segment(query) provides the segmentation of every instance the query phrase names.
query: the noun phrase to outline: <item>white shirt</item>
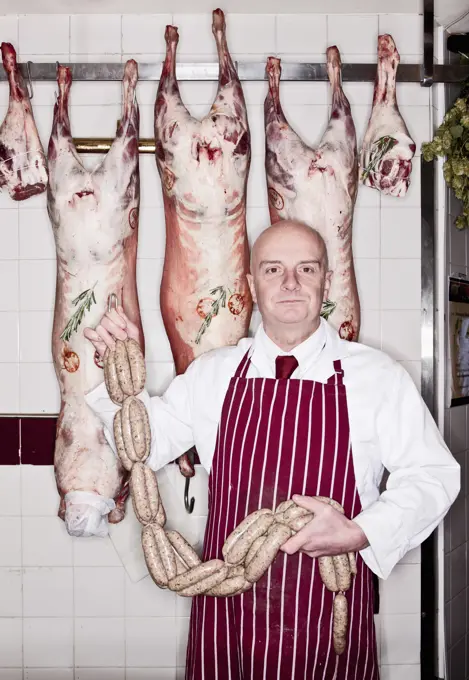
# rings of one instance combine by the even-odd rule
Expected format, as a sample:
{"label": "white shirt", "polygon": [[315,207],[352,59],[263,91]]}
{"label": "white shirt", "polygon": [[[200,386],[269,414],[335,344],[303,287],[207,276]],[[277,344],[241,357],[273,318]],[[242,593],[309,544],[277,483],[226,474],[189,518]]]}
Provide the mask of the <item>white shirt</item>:
{"label": "white shirt", "polygon": [[[229,382],[246,351],[251,348],[251,363],[246,377],[275,378],[275,356],[292,353],[300,363],[290,379],[304,379],[325,382],[334,373],[333,360],[341,359],[347,396],[354,469],[362,510],[354,519],[364,531],[370,545],[360,553],[367,565],[381,578],[387,578],[394,566],[409,550],[418,546],[442,520],[460,490],[460,467],[447,448],[437,427],[412,380],[403,367],[384,353],[361,344],[342,340],[332,326],[322,319],[318,330],[290,352],[282,352],[267,336],[261,325],[253,338],[243,338],[237,345],[210,351],[192,362],[185,374],[176,377],[162,397],[152,397],[145,391],[139,395],[149,412],[152,435],[151,453],[147,463],[153,470],[158,470],[195,444],[202,465],[209,473],[215,448],[218,423]],[[114,415],[118,407],[109,399],[104,382],[86,396],[87,403],[103,422],[108,443],[116,450],[112,435]],[[385,467],[390,473],[385,491],[380,495],[379,489]]]}

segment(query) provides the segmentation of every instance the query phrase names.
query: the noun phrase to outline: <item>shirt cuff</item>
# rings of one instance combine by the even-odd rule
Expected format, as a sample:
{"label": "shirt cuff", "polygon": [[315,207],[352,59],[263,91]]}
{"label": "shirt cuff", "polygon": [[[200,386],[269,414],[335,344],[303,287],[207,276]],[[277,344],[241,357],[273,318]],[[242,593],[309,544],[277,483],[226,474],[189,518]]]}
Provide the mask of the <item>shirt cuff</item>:
{"label": "shirt cuff", "polygon": [[[383,520],[381,513],[377,513],[374,506],[380,501],[378,501],[352,519],[354,522],[359,525],[368,540],[369,546],[360,551],[360,555],[369,568],[381,579],[387,579],[395,565],[401,560],[407,551],[408,541],[402,541],[402,526],[400,525],[384,528]],[[395,538],[390,540],[390,535]]]}

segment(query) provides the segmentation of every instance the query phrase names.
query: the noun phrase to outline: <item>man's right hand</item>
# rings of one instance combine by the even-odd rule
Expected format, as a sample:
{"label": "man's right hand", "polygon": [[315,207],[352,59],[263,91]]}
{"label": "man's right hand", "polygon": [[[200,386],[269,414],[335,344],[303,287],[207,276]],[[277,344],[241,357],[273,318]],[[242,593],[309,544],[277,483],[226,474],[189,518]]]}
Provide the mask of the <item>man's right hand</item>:
{"label": "man's right hand", "polygon": [[104,314],[96,328],[85,328],[83,332],[85,337],[92,343],[101,358],[103,358],[107,348],[114,349],[116,339],[124,341],[128,338],[134,339],[138,344],[140,340],[139,328],[125,315],[122,306],[118,306],[117,309],[112,309]]}

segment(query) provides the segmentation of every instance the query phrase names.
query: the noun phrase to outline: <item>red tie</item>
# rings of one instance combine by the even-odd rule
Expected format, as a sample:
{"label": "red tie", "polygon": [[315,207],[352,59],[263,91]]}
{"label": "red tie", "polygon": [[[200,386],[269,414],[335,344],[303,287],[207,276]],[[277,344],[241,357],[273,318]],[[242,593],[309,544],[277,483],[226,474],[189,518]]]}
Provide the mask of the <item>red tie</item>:
{"label": "red tie", "polygon": [[281,355],[276,357],[276,379],[286,379],[290,378],[292,374],[299,365],[297,360],[295,356],[287,355]]}

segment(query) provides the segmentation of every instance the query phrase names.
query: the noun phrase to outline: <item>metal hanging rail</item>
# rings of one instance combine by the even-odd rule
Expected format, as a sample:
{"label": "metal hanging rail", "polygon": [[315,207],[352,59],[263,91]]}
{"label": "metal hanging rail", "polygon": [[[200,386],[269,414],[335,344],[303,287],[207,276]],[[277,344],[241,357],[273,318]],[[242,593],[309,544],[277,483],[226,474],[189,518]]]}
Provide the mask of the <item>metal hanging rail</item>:
{"label": "metal hanging rail", "polygon": [[[427,48],[424,54],[424,64],[400,64],[397,73],[397,81],[419,83],[423,86],[429,86],[433,83],[459,83],[469,76],[469,65],[434,65],[430,68],[429,60],[432,50]],[[121,81],[124,74],[124,64],[116,63],[72,63],[67,65],[71,69],[73,81]],[[282,81],[328,81],[326,63],[300,63],[282,62]],[[178,63],[176,69],[177,78],[181,81],[218,81],[218,63]],[[342,67],[342,81],[347,82],[375,82],[377,63],[344,63]],[[28,62],[19,64],[24,78],[33,81],[56,81],[57,63],[40,63]],[[265,62],[235,62],[240,81],[266,81]],[[139,63],[139,81],[158,81],[161,74],[162,62]],[[6,74],[2,68],[0,72],[0,81],[7,81]]]}

